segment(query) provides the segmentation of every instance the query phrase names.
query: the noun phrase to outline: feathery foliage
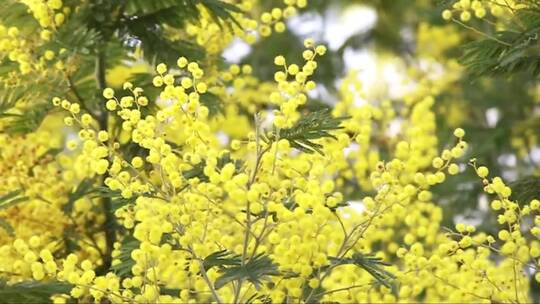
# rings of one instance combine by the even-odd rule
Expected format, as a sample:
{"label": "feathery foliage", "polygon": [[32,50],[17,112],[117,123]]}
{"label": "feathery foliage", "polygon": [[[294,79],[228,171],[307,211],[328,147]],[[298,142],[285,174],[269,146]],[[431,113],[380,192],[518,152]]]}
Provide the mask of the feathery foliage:
{"label": "feathery foliage", "polygon": [[348,118],[346,117],[333,118],[328,109],[322,109],[322,110],[311,112],[300,118],[293,127],[285,129],[278,130],[277,134],[271,133],[268,138],[276,138],[288,140],[292,147],[306,153],[316,153],[324,154],[322,150],[323,145],[314,141],[323,138],[337,138],[329,132],[336,130],[342,129],[341,122]]}
{"label": "feathery foliage", "polygon": [[64,282],[36,282],[38,281],[23,282],[12,285],[7,285],[5,281],[0,281],[0,298],[3,303],[25,303],[30,304],[47,303],[51,295],[65,293],[70,291],[73,286]]}
{"label": "feathery foliage", "polygon": [[234,264],[228,267],[224,267],[220,272],[223,274],[217,278],[215,282],[215,286],[217,289],[221,288],[232,281],[238,281],[245,280],[253,284],[258,289],[259,289],[264,280],[271,276],[280,275],[277,267],[267,255],[261,253],[249,259],[245,264],[241,265]]}

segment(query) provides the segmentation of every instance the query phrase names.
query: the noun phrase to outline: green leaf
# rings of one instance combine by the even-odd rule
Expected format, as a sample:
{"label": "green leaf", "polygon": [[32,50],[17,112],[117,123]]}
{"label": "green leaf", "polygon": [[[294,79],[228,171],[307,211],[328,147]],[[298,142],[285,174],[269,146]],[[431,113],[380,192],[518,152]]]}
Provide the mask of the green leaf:
{"label": "green leaf", "polygon": [[137,16],[138,18],[151,17],[163,23],[173,26],[180,27],[185,20],[196,21],[199,19],[201,13],[198,4],[205,8],[216,21],[219,25],[223,22],[238,22],[233,18],[232,13],[243,13],[243,11],[233,4],[220,0],[155,0],[151,1],[143,0],[129,0],[125,5],[124,13],[132,17]]}
{"label": "green leaf", "polygon": [[69,293],[73,286],[67,283],[55,281],[46,282],[28,281],[9,285],[4,281],[0,281],[0,301],[3,303],[24,303],[28,304],[33,303],[51,303],[50,297],[56,294],[64,294]]}
{"label": "green leaf", "polygon": [[71,225],[64,229],[64,230],[61,237],[61,241],[64,243],[63,254],[66,255],[72,252],[73,252],[77,251],[81,249],[81,247],[79,243],[81,239],[81,236],[78,231],[77,231],[75,226]]}
{"label": "green leaf", "polygon": [[74,191],[71,192],[68,196],[68,202],[64,205],[63,209],[65,213],[71,213],[74,203],[81,198],[86,195],[93,193],[97,191],[97,189],[93,188],[93,186],[95,182],[95,178],[85,178],[78,184]]}
{"label": "green leaf", "polygon": [[225,2],[220,0],[202,0],[201,3],[208,11],[217,24],[221,26],[222,22],[230,21],[237,25],[238,27],[243,28],[240,24],[232,15],[232,13],[243,13],[243,11],[236,6],[230,3]]}
{"label": "green leaf", "polygon": [[348,118],[346,117],[333,118],[328,109],[324,109],[319,111],[309,113],[300,119],[293,127],[286,129],[280,129],[277,137],[274,133],[268,136],[273,139],[279,138],[288,140],[292,147],[304,152],[309,153],[319,152],[323,156],[322,145],[314,142],[315,140],[323,138],[331,138],[336,139],[336,137],[330,133],[330,131],[342,129],[341,122]]}
{"label": "green leaf", "polygon": [[112,266],[111,270],[121,277],[126,277],[131,275],[131,268],[135,265],[135,261],[132,259],[131,254],[133,250],[139,248],[140,244],[138,240],[131,236],[127,236],[121,243],[120,255],[116,258],[121,261],[120,263]]}
{"label": "green leaf", "polygon": [[116,190],[112,190],[109,188],[104,186],[102,187],[98,187],[95,191],[95,198],[106,198],[110,199],[112,207],[111,212],[113,212],[120,208],[129,204],[133,204],[137,198],[135,195],[129,198],[125,198],[122,196],[120,191]]}
{"label": "green leaf", "polygon": [[27,5],[17,1],[3,1],[0,4],[0,20],[2,20],[2,25],[8,27],[13,26],[19,28],[23,33],[27,33],[35,31],[40,29],[40,25],[30,12]]}
{"label": "green leaf", "polygon": [[0,218],[0,228],[4,229],[8,234],[10,236],[14,236],[14,229],[10,223],[4,218]]}
{"label": "green leaf", "polygon": [[245,303],[250,304],[257,303],[268,304],[272,304],[272,300],[270,296],[262,294],[254,293],[253,295],[248,298],[245,302]]}
{"label": "green leaf", "polygon": [[218,96],[212,93],[208,92],[206,92],[200,96],[200,100],[203,105],[208,108],[209,112],[209,117],[213,117],[217,115],[218,114],[223,113],[223,107],[221,102],[220,101]]}
{"label": "green leaf", "polygon": [[202,181],[208,181],[208,177],[204,174],[203,170],[205,165],[203,161],[190,169],[185,171],[183,171],[183,174],[184,178],[188,179],[197,178]]}
{"label": "green leaf", "polygon": [[45,44],[42,48],[43,51],[49,49],[55,50],[57,52],[63,48],[67,51],[59,55],[62,57],[66,57],[75,54],[90,55],[94,50],[94,46],[101,37],[100,33],[94,29],[88,28],[83,19],[74,17],[76,18],[68,18],[68,21],[64,24],[56,31],[54,36],[49,43]]}
{"label": "green leaf", "polygon": [[396,287],[395,286],[394,281],[397,277],[382,267],[389,266],[391,265],[385,262],[380,258],[370,254],[355,253],[349,258],[340,258],[330,257],[330,259],[334,265],[342,265],[351,264],[360,267],[366,271],[376,279],[378,283],[394,291]]}
{"label": "green leaf", "polygon": [[322,286],[318,286],[314,289],[309,286],[308,284],[304,284],[304,286],[302,292],[302,298],[305,303],[308,299],[310,304],[311,303],[319,303],[324,294],[325,290]]}
{"label": "green leaf", "polygon": [[12,191],[0,197],[0,210],[8,208],[13,206],[17,204],[28,200],[28,197],[27,197],[23,195],[24,191],[21,189],[13,191]]}
{"label": "green leaf", "polygon": [[538,10],[526,9],[520,9],[513,15],[512,19],[515,24],[523,24],[527,27],[524,29],[518,27],[496,32],[490,37],[466,44],[463,48],[464,51],[460,60],[471,76],[478,77],[484,75],[503,75],[508,76],[522,72],[535,77],[540,76],[540,58],[539,54],[540,46],[540,14]]}
{"label": "green leaf", "polygon": [[255,256],[243,265],[239,265],[226,268],[221,271],[223,274],[215,280],[215,286],[218,290],[227,284],[233,281],[245,280],[253,284],[257,290],[259,289],[262,282],[264,280],[269,276],[279,275],[278,266],[266,255],[261,253]]}
{"label": "green leaf", "polygon": [[232,14],[242,12],[236,5],[219,0],[129,0],[118,8],[123,11],[119,24],[112,24],[113,29],[117,30],[118,36],[127,47],[141,47],[144,55],[149,62],[164,62],[170,64],[174,64],[180,55],[185,56],[193,60],[201,59],[204,55],[204,49],[191,41],[175,38],[167,39],[166,27],[173,29],[183,28],[186,22],[198,23],[203,7],[221,28],[223,24],[230,25],[234,23],[240,27],[240,25]]}
{"label": "green leaf", "polygon": [[13,115],[15,114],[7,112],[14,107],[19,99],[24,96],[25,90],[28,88],[21,87],[17,87],[12,89],[5,89],[0,95],[0,118],[9,117],[15,116]]}
{"label": "green leaf", "polygon": [[228,267],[233,266],[237,266],[241,264],[240,256],[233,253],[227,250],[222,250],[213,253],[206,257],[203,262],[204,269],[208,271],[210,268],[217,267],[221,269],[227,266]]}
{"label": "green leaf", "polygon": [[158,20],[145,18],[141,19],[134,18],[126,21],[123,27],[119,29],[119,35],[126,45],[135,48],[140,46],[146,59],[151,63],[160,62],[164,62],[171,65],[175,63],[179,56],[185,56],[193,60],[201,60],[204,56],[204,50],[199,46],[187,40],[174,40],[168,39],[162,27],[158,25]]}
{"label": "green leaf", "polygon": [[167,10],[173,12],[171,13],[181,13],[185,14],[185,10],[177,9],[179,11],[175,12],[176,6],[179,5],[180,1],[174,0],[156,0],[152,1],[142,0],[130,0],[126,1],[126,5],[124,11],[125,15],[143,17],[153,15],[158,15],[161,13],[165,14]]}
{"label": "green leaf", "polygon": [[27,109],[21,114],[15,114],[11,115],[11,119],[5,129],[7,133],[16,134],[25,134],[34,131],[39,127],[51,108],[52,106],[48,104],[39,104]]}
{"label": "green leaf", "polygon": [[512,190],[511,199],[517,201],[521,205],[529,203],[532,199],[540,199],[540,177],[536,176],[527,176],[510,183],[509,185]]}

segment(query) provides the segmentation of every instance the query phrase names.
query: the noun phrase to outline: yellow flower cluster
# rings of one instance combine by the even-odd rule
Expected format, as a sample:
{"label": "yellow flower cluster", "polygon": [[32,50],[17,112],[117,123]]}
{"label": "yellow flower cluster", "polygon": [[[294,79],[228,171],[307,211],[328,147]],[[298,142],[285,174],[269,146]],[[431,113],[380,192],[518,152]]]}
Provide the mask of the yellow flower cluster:
{"label": "yellow flower cluster", "polygon": [[[211,82],[219,82],[225,84],[222,86],[213,86],[211,93],[215,94],[222,102],[222,115],[215,115],[209,122],[212,130],[222,132],[234,139],[242,139],[246,138],[251,130],[251,117],[272,104],[269,100],[268,96],[277,89],[275,83],[262,81],[252,74],[252,67],[248,65],[239,65],[233,64],[229,68],[219,72],[218,77]],[[244,113],[250,114],[247,118]],[[232,90],[226,89],[232,86]],[[240,147],[235,146],[235,150]]]}
{"label": "yellow flower cluster", "polygon": [[284,9],[277,8],[273,8],[271,11],[262,13],[260,17],[260,22],[258,30],[261,36],[266,37],[270,36],[274,30],[277,33],[281,33],[285,31],[286,27],[284,21],[289,18],[295,15],[297,8],[304,8],[307,4],[306,0],[297,1],[285,0],[284,3],[288,6]]}
{"label": "yellow flower cluster", "polygon": [[458,46],[461,41],[461,37],[458,31],[455,27],[449,25],[443,26],[431,26],[426,23],[420,23],[417,30],[417,44],[419,56],[430,58],[434,58],[438,60],[444,57],[444,53],[450,49]]}
{"label": "yellow flower cluster", "polygon": [[473,16],[479,19],[487,18],[488,13],[497,20],[507,18],[513,14],[515,10],[526,8],[528,5],[522,1],[508,0],[458,0],[452,5],[452,9],[447,9],[442,12],[442,17],[446,20],[450,20],[454,18],[454,16],[459,16],[459,21],[466,22],[470,21]]}
{"label": "yellow flower cluster", "polygon": [[[114,302],[177,302],[214,300],[221,302],[243,301],[249,297],[264,295],[276,302],[292,299],[340,301],[412,301],[422,292],[428,300],[477,301],[485,299],[507,299],[506,285],[489,286],[488,280],[500,280],[512,271],[511,260],[495,266],[481,246],[474,253],[469,250],[482,236],[473,236],[474,227],[458,227],[459,241],[441,230],[442,209],[434,204],[430,188],[445,181],[447,174],[458,174],[461,169],[454,161],[463,155],[467,147],[462,129],[455,129],[456,144],[438,153],[432,96],[403,104],[409,109],[398,114],[389,103],[354,105],[354,99],[363,89],[353,75],[342,83],[343,98],[334,109],[335,116],[351,116],[343,122],[344,129],[335,132],[336,140],[322,140],[324,154],[294,153],[288,140],[266,136],[260,116],[256,115],[255,132],[249,133],[245,141],[230,141],[231,151],[222,145],[208,123],[208,108],[201,103],[205,94],[223,91],[219,86],[220,72],[207,74],[199,65],[182,57],[174,69],[159,63],[153,84],[161,89],[160,100],[161,108],[153,115],[143,115],[143,108],[150,103],[141,89],[125,82],[124,89],[131,94],[121,97],[110,88],[103,90],[107,109],[119,115],[123,131],[131,133],[130,140],[147,152],[125,160],[116,150],[120,143],[108,131],[95,129],[97,124],[75,104],[57,99],[55,103],[72,113],[65,121],[69,125],[77,122],[83,128],[79,134],[83,148],[78,157],[98,174],[107,174],[106,185],[126,198],[136,197],[135,203],[120,208],[114,213],[125,228],[131,230],[138,245],[129,253],[134,263],[127,278],[111,272],[97,276],[90,261],[77,266],[77,257],[72,255],[63,260],[56,278],[75,284],[70,296],[81,299],[107,299]],[[315,57],[324,54],[325,48],[308,39],[303,57],[307,61],[302,67],[286,63],[283,57],[277,56],[274,62],[285,70],[275,74],[278,90],[271,94],[271,102],[277,106],[273,126],[283,129],[291,128],[302,116],[297,109],[307,98],[306,91],[316,85],[308,80],[316,68]],[[221,274],[218,268],[205,269],[205,258],[226,248],[246,263],[265,253],[282,273],[291,273],[286,277],[277,277],[257,291],[252,283],[242,281],[216,286]],[[372,253],[394,264],[389,269],[401,283],[397,294],[385,286],[374,288],[372,276],[361,268],[351,265],[331,265],[334,258],[350,258],[355,252]],[[384,134],[375,125],[386,126],[399,115],[403,122],[399,139],[389,139],[390,160],[381,163],[379,153],[369,146],[373,136]],[[346,189],[352,183],[363,189],[373,189],[376,194],[361,198],[361,212],[353,206],[340,208],[345,201],[344,193],[335,190]],[[525,292],[523,273],[518,274],[507,290]],[[117,243],[113,252],[113,265],[121,265],[122,243]],[[485,278],[473,269],[482,269],[498,275]],[[493,191],[506,191],[497,178],[493,183]],[[163,289],[179,290],[178,294],[164,295]],[[456,279],[452,277],[458,268],[464,269]],[[238,66],[224,73],[237,74]],[[479,174],[486,176],[485,168],[478,168]],[[472,287],[467,286],[471,279],[478,283]],[[231,90],[242,90],[244,86],[233,86]]]}
{"label": "yellow flower cluster", "polygon": [[[0,135],[0,183],[0,197],[22,188],[29,201],[0,210],[0,215],[15,229],[11,237],[8,230],[0,233],[0,276],[14,283],[26,280],[67,282],[73,286],[69,293],[52,296],[57,304],[76,298],[79,302],[142,303],[242,303],[254,300],[264,302],[382,302],[386,303],[413,302],[529,302],[529,284],[533,276],[540,280],[538,272],[540,252],[540,203],[537,199],[520,205],[510,198],[511,190],[500,177],[489,178],[489,168],[470,162],[484,187],[499,226],[496,235],[476,231],[476,227],[460,223],[452,230],[442,227],[444,202],[438,202],[433,188],[468,168],[458,160],[467,153],[466,131],[456,127],[452,143],[441,143],[436,136],[436,99],[440,92],[454,83],[460,71],[453,62],[443,62],[448,73],[441,77],[426,78],[420,69],[409,74],[416,85],[399,100],[369,100],[356,72],[352,72],[340,82],[339,98],[328,119],[342,119],[341,127],[320,138],[310,133],[302,134],[321,147],[320,154],[297,150],[298,144],[286,134],[306,118],[304,107],[316,85],[311,79],[317,68],[317,58],[325,54],[326,48],[307,38],[301,64],[287,62],[282,55],[273,59],[279,70],[270,84],[253,77],[251,65],[234,65],[224,68],[180,57],[174,67],[159,63],[151,83],[160,95],[154,100],[132,82],[100,92],[107,117],[88,112],[83,105],[56,96],[51,103],[68,113],[63,122],[69,129],[78,128],[65,143],[67,149],[55,158],[47,156],[50,134],[41,130],[24,138]],[[261,36],[283,30],[285,19],[306,2],[285,0],[287,8],[261,13],[260,22],[234,15],[247,31],[234,28],[230,35],[224,33],[205,11],[199,24],[191,24],[186,31],[213,54],[219,54],[235,35],[249,41],[257,28]],[[426,58],[435,59],[460,41],[449,28],[431,28],[420,24],[418,44]],[[89,192],[73,201],[74,185],[88,181],[103,181],[104,191],[116,195],[112,210],[101,209],[101,200],[93,198]],[[119,226],[114,244],[109,246],[102,229],[111,213]],[[54,27],[57,22],[47,23],[40,0],[26,2],[45,28]],[[484,7],[482,1],[460,1],[456,9],[470,10]],[[73,229],[78,233],[77,249],[70,249],[64,236]],[[218,98],[223,105],[221,114],[211,118],[212,98]],[[50,13],[61,8],[60,2],[46,1]],[[239,8],[250,10],[251,1],[241,1]],[[103,270],[109,253],[112,268]],[[449,41],[439,45],[429,44],[449,37]],[[6,28],[9,38],[19,35]],[[377,269],[365,266],[375,262]]]}
{"label": "yellow flower cluster", "polygon": [[[54,29],[59,26],[63,24],[65,20],[65,14],[68,14],[70,11],[69,7],[63,7],[62,0],[20,0],[20,2],[26,5],[32,13],[34,17],[39,23],[41,27],[45,29],[50,28]],[[48,34],[42,34],[46,36]]]}
{"label": "yellow flower cluster", "polygon": [[[12,278],[22,279],[29,278],[39,281],[48,278],[55,278],[58,267],[51,252],[43,238],[38,236],[33,236],[27,241],[20,239],[14,240],[11,246],[7,245],[0,247],[0,251],[2,252],[2,272],[13,273]],[[5,263],[9,261],[12,263]]]}
{"label": "yellow flower cluster", "polygon": [[72,238],[73,246],[85,245],[83,249],[76,251],[78,255],[99,260],[100,245],[87,246],[90,241],[99,242],[99,236],[87,231],[95,228],[90,222],[101,223],[89,209],[82,210],[80,206],[87,203],[88,197],[74,202],[73,213],[64,211],[73,185],[67,173],[61,171],[63,168],[54,155],[61,144],[60,137],[43,128],[36,132],[23,136],[11,136],[6,133],[0,134],[0,142],[3,147],[0,151],[0,167],[2,202],[0,209],[0,218],[2,225],[0,232],[1,253],[0,262],[0,273],[10,284],[29,279],[40,280],[48,280],[56,277],[57,263],[52,254],[67,250],[68,244],[66,229],[71,228],[88,235],[76,240]]}
{"label": "yellow flower cluster", "polygon": [[284,71],[279,71],[274,74],[274,78],[278,85],[278,91],[274,92],[270,95],[270,100],[273,104],[278,105],[280,110],[276,111],[273,123],[276,128],[287,128],[292,126],[299,118],[300,114],[297,110],[299,106],[303,105],[307,102],[307,97],[306,93],[316,88],[316,83],[308,78],[313,75],[318,65],[315,60],[317,56],[325,55],[326,47],[322,45],[315,46],[313,39],[307,39],[304,43],[306,49],[302,55],[305,62],[301,67],[296,64],[287,64],[283,56],[276,56],[274,63],[278,66],[282,66]]}
{"label": "yellow flower cluster", "polygon": [[46,44],[51,38],[53,34],[64,22],[66,17],[70,12],[70,7],[63,7],[62,0],[20,0],[19,2],[26,5],[32,15],[38,22],[41,28],[39,32],[29,32],[27,28],[23,27],[19,28],[14,26],[8,27],[0,23],[0,62],[6,59],[18,63],[20,72],[24,75],[35,71],[39,75],[45,75],[49,66],[53,66],[58,69],[64,68],[62,62],[56,60],[57,55],[54,51],[46,49],[38,53],[34,52],[40,47]]}
{"label": "yellow flower cluster", "polygon": [[259,34],[261,37],[267,37],[271,35],[273,31],[279,33],[284,32],[286,28],[285,20],[295,15],[299,8],[304,8],[307,4],[307,0],[283,0],[283,3],[286,7],[282,9],[277,7],[266,12],[262,12],[259,16],[253,16],[252,12],[254,7],[258,5],[260,1],[251,0],[247,1],[232,1],[243,13],[232,13],[235,22],[223,30],[223,25],[218,23],[212,16],[210,12],[203,10],[200,19],[195,23],[190,23],[186,28],[186,34],[207,50],[211,54],[219,54],[232,42],[235,37],[243,40],[250,44],[256,43]]}
{"label": "yellow flower cluster", "polygon": [[[0,230],[0,242],[4,244],[13,240],[11,234],[28,241],[34,234],[46,237],[62,235],[63,230],[62,224],[68,221],[62,212],[61,207],[65,200],[69,187],[66,183],[58,182],[61,178],[60,168],[50,153],[51,149],[57,149],[60,144],[58,138],[54,139],[51,133],[45,131],[37,134],[31,134],[25,137],[14,137],[4,133],[0,135],[0,143],[4,147],[0,152],[0,174],[1,178],[0,193],[7,194],[20,191],[20,195],[14,196],[15,200],[20,199],[22,203],[16,203],[12,200],[7,201],[0,211],[0,218],[7,221],[8,225],[13,228],[12,233],[4,229]],[[48,218],[42,218],[42,214],[48,214]]]}

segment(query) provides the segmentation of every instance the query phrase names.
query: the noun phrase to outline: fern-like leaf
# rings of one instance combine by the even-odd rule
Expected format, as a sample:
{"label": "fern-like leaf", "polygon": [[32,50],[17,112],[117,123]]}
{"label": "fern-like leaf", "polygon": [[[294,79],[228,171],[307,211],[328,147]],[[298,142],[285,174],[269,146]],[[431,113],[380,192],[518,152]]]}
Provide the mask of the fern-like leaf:
{"label": "fern-like leaf", "polygon": [[28,200],[28,197],[24,196],[24,191],[19,189],[19,190],[12,191],[0,197],[0,210],[8,208],[25,201]]}
{"label": "fern-like leaf", "polygon": [[521,9],[513,16],[515,23],[526,25],[525,29],[518,28],[495,32],[490,37],[469,43],[464,46],[464,51],[461,57],[461,62],[467,69],[470,75],[477,77],[484,75],[502,75],[509,76],[513,74],[522,72],[536,77],[540,75],[540,56],[538,51],[540,50],[540,14],[537,10],[525,9]]}
{"label": "fern-like leaf", "polygon": [[387,263],[380,258],[370,254],[355,253],[349,258],[342,258],[340,259],[332,257],[330,259],[334,265],[344,265],[348,264],[355,265],[363,269],[376,279],[378,283],[394,291],[395,287],[394,281],[396,277],[390,272],[383,268],[391,265]]}
{"label": "fern-like leaf", "polygon": [[[314,141],[323,138],[331,138],[336,139],[336,137],[330,133],[330,131],[342,129],[341,122],[348,118],[346,117],[340,117],[336,118],[332,116],[328,109],[323,109],[323,110],[312,112],[301,118],[293,127],[285,129],[280,129],[278,135],[279,138],[288,140],[292,147],[304,152],[309,153],[319,152],[323,156],[322,145]],[[276,138],[276,134],[270,134],[270,138]]]}
{"label": "fern-like leaf", "polygon": [[111,267],[111,270],[121,277],[126,277],[131,275],[131,268],[135,265],[135,261],[132,259],[131,255],[132,251],[140,247],[140,242],[133,237],[129,236],[123,240],[121,244],[120,255],[117,257],[121,262]]}
{"label": "fern-like leaf", "polygon": [[532,199],[540,199],[540,177],[536,176],[527,176],[510,183],[509,186],[511,187],[512,191],[511,199],[516,201],[520,204],[525,204],[529,203]]}
{"label": "fern-like leaf", "polygon": [[253,284],[257,290],[262,283],[262,281],[271,276],[279,275],[278,267],[266,254],[258,254],[243,265],[239,265],[225,268],[221,271],[223,274],[215,280],[215,287],[218,289],[233,281],[245,280]]}
{"label": "fern-like leaf", "polygon": [[206,257],[203,262],[204,269],[208,271],[210,268],[216,267],[222,269],[233,266],[237,266],[241,264],[241,260],[239,256],[227,250],[222,250],[213,253]]}
{"label": "fern-like leaf", "polygon": [[29,304],[36,303],[51,303],[50,297],[56,294],[64,294],[69,293],[73,286],[67,283],[55,281],[46,282],[28,281],[18,283],[11,285],[8,284],[4,281],[0,281],[0,302],[5,303],[25,303]]}

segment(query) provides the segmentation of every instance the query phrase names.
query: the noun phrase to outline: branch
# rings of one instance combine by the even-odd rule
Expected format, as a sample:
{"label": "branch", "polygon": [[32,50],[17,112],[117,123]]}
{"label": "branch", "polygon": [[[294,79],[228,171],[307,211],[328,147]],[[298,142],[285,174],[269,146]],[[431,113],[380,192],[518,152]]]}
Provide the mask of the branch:
{"label": "branch", "polygon": [[465,28],[470,30],[476,33],[489,39],[497,42],[503,45],[509,47],[513,45],[509,43],[501,40],[497,38],[483,32],[479,30],[474,27],[467,25],[464,23],[454,18],[452,18],[452,21],[464,27]]}
{"label": "branch", "polygon": [[[112,253],[115,241],[116,241],[116,233],[114,227],[115,218],[112,212],[112,206],[111,199],[107,197],[102,197],[102,206],[105,218],[103,225],[103,229],[105,234],[106,246],[105,258],[99,270],[100,273],[106,272],[110,267],[112,263]],[[104,52],[102,49],[99,49],[96,56],[95,63],[95,78],[97,87],[101,92],[106,86],[105,74],[106,66]],[[101,108],[97,117],[100,130],[108,130],[108,110]],[[104,175],[100,183],[103,185],[107,175]]]}

